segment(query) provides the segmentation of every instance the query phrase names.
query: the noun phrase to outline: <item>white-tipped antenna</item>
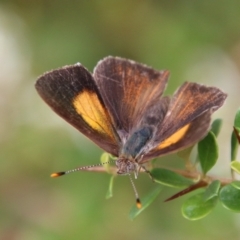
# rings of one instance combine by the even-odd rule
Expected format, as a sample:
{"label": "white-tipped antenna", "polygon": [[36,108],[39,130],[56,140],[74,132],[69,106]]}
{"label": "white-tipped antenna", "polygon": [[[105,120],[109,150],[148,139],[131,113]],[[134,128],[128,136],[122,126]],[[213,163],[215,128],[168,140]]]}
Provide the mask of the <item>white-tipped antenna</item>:
{"label": "white-tipped antenna", "polygon": [[73,169],[65,171],[53,173],[49,176],[53,177],[57,177],[71,173],[87,169],[96,167],[101,166],[105,165],[103,164],[108,164],[114,161],[115,160],[109,160],[109,161],[102,163],[92,165],[80,167]]}
{"label": "white-tipped antenna", "polygon": [[131,184],[133,188],[136,200],[136,205],[139,210],[142,206],[138,193],[136,187],[130,174],[128,174],[130,179]]}

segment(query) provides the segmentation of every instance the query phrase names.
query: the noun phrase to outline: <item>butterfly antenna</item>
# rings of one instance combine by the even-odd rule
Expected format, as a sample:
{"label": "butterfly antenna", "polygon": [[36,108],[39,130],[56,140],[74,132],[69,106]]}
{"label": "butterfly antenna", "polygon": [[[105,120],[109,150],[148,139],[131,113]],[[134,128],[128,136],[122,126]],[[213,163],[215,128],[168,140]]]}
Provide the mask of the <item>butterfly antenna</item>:
{"label": "butterfly antenna", "polygon": [[130,174],[128,174],[130,179],[131,184],[133,188],[136,200],[136,205],[139,210],[142,206],[138,193],[136,187]]}
{"label": "butterfly antenna", "polygon": [[96,167],[99,166],[104,166],[102,165],[107,164],[113,161],[114,160],[109,160],[109,161],[102,163],[91,165],[80,167],[73,169],[65,171],[60,172],[52,173],[50,176],[54,178],[55,177],[57,177],[71,173],[83,170]]}

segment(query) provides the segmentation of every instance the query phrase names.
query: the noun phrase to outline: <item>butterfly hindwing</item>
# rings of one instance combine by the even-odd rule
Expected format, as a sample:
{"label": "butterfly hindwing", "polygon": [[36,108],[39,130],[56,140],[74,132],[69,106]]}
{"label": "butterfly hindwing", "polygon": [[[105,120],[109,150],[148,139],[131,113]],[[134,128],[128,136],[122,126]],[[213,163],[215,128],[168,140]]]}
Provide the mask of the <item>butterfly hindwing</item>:
{"label": "butterfly hindwing", "polygon": [[202,139],[206,134],[209,128],[211,114],[220,107],[221,107],[225,100],[227,95],[217,88],[209,87],[195,83],[186,82],[179,88],[172,98],[168,110],[164,119],[158,128],[157,132],[153,139],[149,143],[149,148],[153,149],[143,157],[143,161],[161,155],[179,150],[195,143]]}
{"label": "butterfly hindwing", "polygon": [[178,130],[186,125],[208,110],[214,111],[221,107],[227,95],[220,90],[214,87],[208,87],[195,83],[185,82],[176,92],[173,96],[169,106],[169,108],[165,118],[154,140],[154,141],[159,142],[164,140],[173,134]]}
{"label": "butterfly hindwing", "polygon": [[211,113],[212,112],[208,111],[198,117],[190,123],[181,128],[173,134],[168,138],[162,142],[145,155],[142,160],[141,163],[146,162],[146,161],[163,155],[173,153],[181,150],[195,144],[196,143],[205,136],[209,128],[209,127],[211,120]]}

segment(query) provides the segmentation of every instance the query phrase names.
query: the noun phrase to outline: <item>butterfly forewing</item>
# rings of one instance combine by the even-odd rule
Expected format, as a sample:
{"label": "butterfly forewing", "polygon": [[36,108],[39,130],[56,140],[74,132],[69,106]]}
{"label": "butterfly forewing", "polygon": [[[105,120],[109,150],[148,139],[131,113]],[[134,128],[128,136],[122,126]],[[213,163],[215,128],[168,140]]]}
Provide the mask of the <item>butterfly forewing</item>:
{"label": "butterfly forewing", "polygon": [[157,71],[144,65],[128,60],[116,57],[107,57],[98,63],[94,71],[94,77],[100,90],[101,95],[107,107],[110,111],[114,119],[117,129],[126,131],[126,133],[132,132],[138,125],[141,120],[145,116],[148,109],[153,103],[159,100],[165,88],[168,79],[169,71]]}
{"label": "butterfly forewing", "polygon": [[120,140],[115,130],[114,125],[110,116],[108,110],[104,104],[101,96],[92,75],[82,66],[79,64],[68,66],[43,74],[37,81],[36,86],[37,91],[46,103],[59,115],[98,145],[99,146],[106,151],[116,156],[118,155],[119,149],[119,142]]}

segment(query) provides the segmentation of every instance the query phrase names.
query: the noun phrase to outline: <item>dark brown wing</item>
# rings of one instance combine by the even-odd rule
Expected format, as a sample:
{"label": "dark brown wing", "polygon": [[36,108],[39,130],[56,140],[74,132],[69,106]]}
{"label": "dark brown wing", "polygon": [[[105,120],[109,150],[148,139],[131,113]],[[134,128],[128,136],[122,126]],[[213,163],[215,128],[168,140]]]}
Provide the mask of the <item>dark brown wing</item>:
{"label": "dark brown wing", "polygon": [[205,136],[209,128],[211,114],[220,107],[221,107],[225,100],[227,95],[217,88],[213,87],[207,87],[199,84],[186,82],[180,87],[174,95],[170,103],[168,111],[164,119],[158,128],[158,131],[154,138],[149,142],[149,148],[154,148],[144,156],[143,161],[161,155],[179,150],[197,142]]}
{"label": "dark brown wing", "polygon": [[84,67],[78,64],[72,66],[68,66],[46,73],[39,78],[36,83],[36,89],[45,102],[59,115],[85,135],[103,149],[108,152],[116,156],[118,155],[119,150],[120,140],[116,132],[108,111],[101,97],[95,82],[92,76]]}
{"label": "dark brown wing", "polygon": [[104,101],[111,113],[113,117],[118,130],[123,130],[127,133],[130,133],[139,123],[149,107],[160,98],[165,88],[168,79],[169,71],[157,71],[144,65],[128,60],[116,57],[107,57],[98,63],[94,71],[94,78],[100,90],[101,95]]}
{"label": "dark brown wing", "polygon": [[204,137],[209,129],[210,124],[211,120],[211,113],[212,112],[208,111],[198,117],[190,123],[183,127],[175,133],[173,134],[168,138],[162,142],[145,155],[142,160],[141,163],[143,163],[159,156],[176,152],[195,144],[196,143]]}

